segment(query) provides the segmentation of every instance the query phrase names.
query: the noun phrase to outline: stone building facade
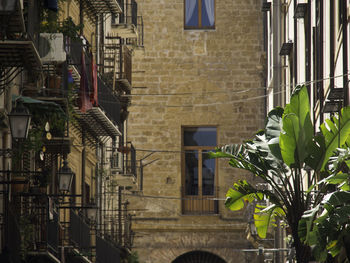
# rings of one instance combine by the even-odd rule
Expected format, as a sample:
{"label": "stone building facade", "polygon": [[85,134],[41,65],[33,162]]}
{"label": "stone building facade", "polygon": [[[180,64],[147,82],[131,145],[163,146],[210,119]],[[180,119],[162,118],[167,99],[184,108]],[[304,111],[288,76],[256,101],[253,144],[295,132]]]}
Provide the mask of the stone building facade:
{"label": "stone building facade", "polygon": [[[144,28],[144,47],[133,50],[133,81],[132,101],[128,123],[128,141],[132,141],[137,151],[137,159],[143,171],[143,178],[138,178],[140,191],[134,192],[127,197],[136,214],[133,218],[133,231],[135,231],[134,248],[138,253],[141,262],[150,263],[180,262],[187,257],[199,257],[207,252],[218,261],[207,262],[245,262],[247,255],[241,250],[252,246],[246,239],[247,219],[243,212],[229,212],[224,206],[225,193],[234,181],[247,175],[230,167],[225,160],[208,160],[205,152],[219,146],[232,143],[239,143],[252,137],[258,129],[263,127],[265,113],[263,32],[261,6],[261,0],[235,0],[208,1],[202,0],[191,1],[177,0],[139,0],[138,9],[143,16]],[[203,142],[191,144],[191,140],[202,131]],[[210,133],[211,139],[205,138]]]}

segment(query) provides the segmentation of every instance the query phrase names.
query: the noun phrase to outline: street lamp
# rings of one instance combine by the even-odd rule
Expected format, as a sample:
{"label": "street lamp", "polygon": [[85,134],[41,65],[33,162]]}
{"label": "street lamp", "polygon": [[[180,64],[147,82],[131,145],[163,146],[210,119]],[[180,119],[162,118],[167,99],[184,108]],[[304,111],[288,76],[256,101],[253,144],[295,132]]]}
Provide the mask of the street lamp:
{"label": "street lamp", "polygon": [[90,206],[86,207],[86,214],[88,218],[91,222],[96,222],[97,214],[97,208],[95,204],[90,204]]}
{"label": "street lamp", "polygon": [[31,116],[27,108],[23,105],[23,101],[20,99],[18,99],[15,106],[8,115],[9,120],[12,139],[26,139],[28,135],[29,128],[31,119]]}
{"label": "street lamp", "polygon": [[69,192],[71,187],[72,182],[74,175],[74,174],[70,168],[68,167],[68,163],[66,159],[65,159],[63,163],[63,165],[59,170],[57,174],[58,175],[59,183],[59,190],[62,192]]}

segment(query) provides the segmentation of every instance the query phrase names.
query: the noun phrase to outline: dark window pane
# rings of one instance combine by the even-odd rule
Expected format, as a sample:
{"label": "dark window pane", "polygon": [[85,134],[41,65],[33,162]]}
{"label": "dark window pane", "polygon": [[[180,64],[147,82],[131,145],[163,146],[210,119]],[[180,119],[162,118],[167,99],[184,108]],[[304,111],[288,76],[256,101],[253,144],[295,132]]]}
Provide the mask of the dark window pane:
{"label": "dark window pane", "polygon": [[202,0],[202,20],[201,22],[203,27],[210,27],[214,26],[214,18],[215,14],[214,9],[214,0]]}
{"label": "dark window pane", "polygon": [[202,153],[202,181],[203,195],[214,195],[214,189],[215,169],[215,159],[210,159],[208,154],[207,151]]}
{"label": "dark window pane", "polygon": [[185,3],[185,24],[186,26],[197,27],[198,25],[198,0],[186,0]]}
{"label": "dark window pane", "polygon": [[184,133],[184,146],[215,146],[217,145],[216,138],[216,128],[214,127],[192,127],[190,128],[185,128]]}
{"label": "dark window pane", "polygon": [[185,174],[186,184],[185,188],[186,195],[198,195],[198,152],[186,152],[185,155]]}

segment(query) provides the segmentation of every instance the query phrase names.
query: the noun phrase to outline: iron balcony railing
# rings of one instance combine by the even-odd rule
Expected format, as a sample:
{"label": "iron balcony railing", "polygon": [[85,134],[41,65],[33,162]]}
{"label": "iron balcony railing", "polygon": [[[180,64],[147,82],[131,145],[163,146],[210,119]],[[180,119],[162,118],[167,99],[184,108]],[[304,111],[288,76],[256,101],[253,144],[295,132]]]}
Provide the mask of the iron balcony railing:
{"label": "iron balcony railing", "polygon": [[126,174],[133,175],[136,179],[137,177],[137,171],[136,154],[136,150],[131,142],[127,142],[124,146],[119,147],[118,151],[119,150],[123,155],[124,165],[123,169],[125,175]]}
{"label": "iron balcony railing", "polygon": [[28,37],[33,41],[34,45],[38,51],[39,46],[40,30],[41,17],[40,19],[40,9],[41,1],[39,0],[35,0],[33,1],[28,1],[27,4],[28,11],[25,16],[25,19]]}
{"label": "iron balcony railing", "polygon": [[119,99],[113,94],[112,89],[107,86],[102,79],[98,76],[98,101],[99,105],[109,118],[119,125],[121,124],[120,119],[120,111],[121,105]]}
{"label": "iron balcony railing", "polygon": [[[111,87],[118,92],[129,91],[131,86],[132,80],[132,54],[129,48],[125,45],[125,40],[119,37],[107,36],[106,42],[101,48],[101,52],[103,56],[100,66],[100,72],[103,72],[103,80]],[[114,79],[117,82],[113,83]]]}
{"label": "iron balcony railing", "polygon": [[[13,197],[11,212],[15,221],[15,224],[11,223],[12,227],[16,225],[17,230],[14,229],[13,238],[15,239],[19,232],[21,237],[20,239],[21,257],[24,258],[30,254],[35,255],[36,253],[49,252],[57,258],[59,258],[58,248],[59,246],[59,234],[61,230],[59,219],[58,209],[54,201],[46,195],[42,194],[34,195],[24,195],[17,195]],[[10,240],[12,237],[10,233]]]}
{"label": "iron balcony railing", "polygon": [[[122,200],[122,189],[115,191],[114,200],[117,200],[117,205],[118,209],[114,209],[110,207],[106,207],[101,210],[102,215],[102,219],[101,223],[99,236],[107,240],[116,247],[123,247],[129,249],[131,249],[133,245],[133,240],[134,234],[132,230],[132,217],[128,208],[129,203]],[[113,194],[109,193],[103,198],[113,198]]]}
{"label": "iron balcony railing", "polygon": [[[110,120],[119,125],[120,125],[120,110],[121,104],[118,98],[112,91],[112,86],[107,84],[98,73],[97,79],[98,99],[98,105],[105,113]],[[65,48],[67,53],[68,60],[68,64],[75,67],[80,75],[82,74],[82,70],[81,63],[83,48],[84,46],[80,39],[76,40],[67,39]],[[91,93],[93,92],[92,87],[91,79],[92,73],[92,68],[91,64],[92,62],[91,54],[85,52],[85,65],[86,73],[89,84],[89,89]]]}
{"label": "iron balcony railing", "polygon": [[120,250],[116,244],[112,241],[102,237],[98,234],[96,237],[96,263],[120,263],[121,261],[120,254]]}
{"label": "iron balcony railing", "polygon": [[122,14],[120,15],[120,19],[119,23],[124,24],[131,24],[137,27],[137,22],[138,6],[136,1],[134,0],[129,0],[123,1],[125,0],[120,0],[120,4],[122,8]]}
{"label": "iron balcony railing", "polygon": [[8,251],[12,252],[9,256],[9,262],[21,262],[21,259],[23,256],[21,252],[21,232],[20,221],[18,216],[15,212],[15,206],[10,203],[7,208],[6,206],[5,209],[5,220],[4,224],[2,228],[5,232],[5,242],[7,246]]}
{"label": "iron balcony railing", "polygon": [[68,232],[69,234],[69,240],[72,246],[77,249],[80,253],[89,258],[91,258],[92,255],[91,250],[91,238],[90,227],[89,225],[82,215],[72,209],[70,209],[70,216]]}

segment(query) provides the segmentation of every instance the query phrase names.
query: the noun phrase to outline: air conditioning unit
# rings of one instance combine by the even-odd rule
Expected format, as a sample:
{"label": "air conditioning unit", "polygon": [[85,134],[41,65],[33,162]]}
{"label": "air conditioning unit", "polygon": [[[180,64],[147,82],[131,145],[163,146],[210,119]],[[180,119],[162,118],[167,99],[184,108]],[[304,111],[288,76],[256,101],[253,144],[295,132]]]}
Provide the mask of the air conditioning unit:
{"label": "air conditioning unit", "polygon": [[111,25],[114,26],[120,24],[120,14],[116,13],[114,14],[112,14],[111,17]]}
{"label": "air conditioning unit", "polygon": [[66,59],[66,53],[64,50],[64,38],[62,33],[42,33],[40,34],[39,43],[39,52],[41,59],[44,64],[46,63],[55,62],[64,62]]}
{"label": "air conditioning unit", "polygon": [[111,156],[111,169],[112,173],[117,172],[121,172],[123,169],[123,157],[122,153],[118,152],[113,152]]}

